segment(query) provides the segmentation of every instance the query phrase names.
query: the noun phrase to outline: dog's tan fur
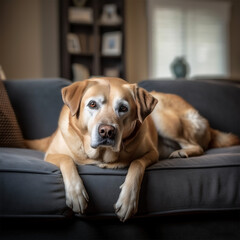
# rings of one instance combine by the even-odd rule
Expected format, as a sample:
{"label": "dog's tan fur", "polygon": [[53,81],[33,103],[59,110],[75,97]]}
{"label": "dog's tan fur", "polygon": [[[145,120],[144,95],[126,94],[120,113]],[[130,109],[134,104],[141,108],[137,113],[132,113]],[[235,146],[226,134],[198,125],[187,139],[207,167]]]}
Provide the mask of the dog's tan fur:
{"label": "dog's tan fur", "polygon": [[[163,158],[168,157],[172,158],[186,157],[200,155],[211,146],[216,147],[231,146],[239,143],[239,138],[232,134],[226,134],[210,128],[208,121],[204,118],[189,104],[178,96],[171,94],[166,94],[154,92],[150,93],[134,84],[129,84],[121,79],[113,78],[93,78],[64,87],[61,93],[65,104],[60,115],[58,128],[52,136],[45,139],[30,141],[25,141],[30,148],[46,151],[45,160],[58,166],[62,173],[64,181],[66,194],[66,204],[76,212],[84,213],[87,206],[88,196],[75,164],[93,164],[105,168],[120,168],[129,166],[128,172],[125,181],[121,187],[121,192],[118,200],[114,207],[117,214],[121,221],[124,221],[137,212],[140,188],[146,167],[158,161],[159,157]],[[104,124],[104,126],[115,126],[117,133],[114,142],[111,146],[100,145],[92,148],[95,136],[94,128],[99,130],[98,124]],[[100,104],[99,109],[89,110],[88,102],[91,97],[97,97]],[[128,103],[128,112],[118,113],[118,107],[122,101]]]}

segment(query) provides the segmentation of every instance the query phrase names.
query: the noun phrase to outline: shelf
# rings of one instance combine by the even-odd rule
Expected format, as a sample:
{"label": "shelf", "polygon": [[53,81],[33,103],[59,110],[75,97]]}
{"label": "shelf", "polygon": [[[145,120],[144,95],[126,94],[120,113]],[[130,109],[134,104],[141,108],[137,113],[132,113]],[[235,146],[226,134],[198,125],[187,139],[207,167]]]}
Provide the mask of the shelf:
{"label": "shelf", "polygon": [[79,22],[70,22],[71,25],[78,26],[91,27],[95,26],[94,25],[93,23],[89,23]]}
{"label": "shelf", "polygon": [[94,55],[94,53],[75,53],[77,54],[73,53],[68,53],[72,56],[83,57],[93,57]]}
{"label": "shelf", "polygon": [[101,58],[114,58],[115,59],[120,58],[123,56],[121,55],[101,55]]}
{"label": "shelf", "polygon": [[[73,1],[67,0],[60,0],[59,10],[60,32],[60,61],[61,77],[69,79],[74,79],[72,67],[72,63],[78,63],[83,65],[88,68],[91,75],[102,75],[102,74],[106,68],[119,68],[120,77],[125,78],[125,52],[124,45],[125,47],[124,24],[124,0],[89,0],[84,7],[91,8],[93,22],[81,22],[69,21],[69,8],[74,7]],[[113,32],[118,31],[122,32],[121,44],[122,48],[121,55],[102,55],[102,44],[104,33]],[[121,24],[103,24],[99,21],[102,17],[103,9],[106,4],[115,4],[117,8],[117,12],[122,20]],[[81,53],[73,54],[68,52],[68,47],[67,45],[69,42],[66,37],[68,33],[76,34],[79,40],[80,45],[80,49],[85,50]]]}
{"label": "shelf", "polygon": [[122,25],[121,24],[117,25],[104,25],[100,24],[99,27],[100,28],[103,30],[109,31],[120,30],[122,29]]}

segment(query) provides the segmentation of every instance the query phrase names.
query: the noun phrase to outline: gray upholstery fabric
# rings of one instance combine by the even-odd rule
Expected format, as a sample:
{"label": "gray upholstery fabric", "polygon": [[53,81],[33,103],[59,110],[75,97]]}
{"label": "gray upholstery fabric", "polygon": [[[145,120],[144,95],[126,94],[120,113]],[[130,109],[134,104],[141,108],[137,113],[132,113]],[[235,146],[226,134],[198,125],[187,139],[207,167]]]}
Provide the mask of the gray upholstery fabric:
{"label": "gray upholstery fabric", "polygon": [[[176,159],[160,161],[147,169],[143,181],[140,197],[138,215],[143,216],[149,216],[173,213],[201,211],[232,210],[240,209],[240,146],[227,148],[210,150],[206,155],[187,159]],[[40,216],[51,215],[55,217],[64,216],[69,214],[69,210],[66,210],[64,188],[63,181],[59,169],[55,166],[49,163],[43,161],[43,153],[31,150],[0,148],[0,191],[1,193],[0,216]],[[89,205],[85,216],[115,216],[113,206],[119,195],[120,191],[119,187],[124,181],[128,169],[113,170],[109,169],[102,169],[95,166],[78,166],[79,172],[82,178],[90,198]]]}
{"label": "gray upholstery fabric", "polygon": [[[144,177],[140,196],[138,216],[145,216],[202,211],[236,210],[240,208],[240,146],[208,150],[203,156],[186,159],[163,160],[148,168]],[[38,217],[42,216],[63,217],[71,213],[65,204],[64,186],[61,174],[57,167],[43,161],[43,153],[31,150],[0,148],[0,216],[19,216]],[[56,129],[58,117],[62,104],[60,89],[70,83],[60,79],[50,80],[30,80],[9,81],[5,83],[13,106],[23,131],[24,136],[28,138],[36,138],[48,136]],[[240,135],[239,94],[239,88],[232,86],[204,82],[172,81],[146,81],[139,85],[149,90],[154,89],[160,91],[177,93],[182,96],[192,104],[205,116],[209,119],[212,126],[222,130],[234,132]],[[86,216],[115,216],[113,206],[119,195],[120,191],[119,187],[124,181],[128,169],[115,170],[103,169],[93,166],[78,166],[79,171],[87,190],[90,200]]]}
{"label": "gray upholstery fabric", "polygon": [[[12,104],[15,111],[16,116],[21,127],[25,138],[30,139],[42,138],[50,135],[56,130],[58,118],[63,104],[61,97],[61,88],[62,88],[70,84],[70,82],[62,79],[43,79],[39,80],[19,80],[5,81],[4,83],[8,92]],[[237,110],[240,103],[240,88],[234,85],[226,84],[220,84],[212,82],[190,81],[175,81],[163,80],[159,81],[153,80],[148,80],[140,83],[139,86],[151,91],[152,90],[177,94],[181,96],[194,106],[202,115],[208,119],[212,127],[223,131],[230,132],[240,135],[240,130],[239,125],[240,119],[240,115]]]}
{"label": "gray upholstery fabric", "polygon": [[[236,152],[232,154],[227,152],[232,148],[225,148],[226,154],[223,153],[223,148],[220,154],[215,153],[187,159],[177,159],[160,161],[147,169],[144,177],[140,195],[139,210],[138,215],[156,215],[169,213],[190,212],[194,211],[215,210],[240,209],[240,147],[235,147]],[[79,171],[84,181],[90,196],[91,201],[88,210],[88,214],[94,214],[113,215],[113,204],[116,202],[120,192],[119,186],[125,181],[126,170],[103,170],[96,167],[88,166],[79,166]]]}
{"label": "gray upholstery fabric", "polygon": [[18,121],[23,133],[25,139],[34,139],[46,137],[51,135],[56,129],[60,111],[63,105],[61,94],[61,89],[66,86],[71,82],[63,79],[35,79],[33,80],[9,80],[4,82],[5,86],[7,90]]}
{"label": "gray upholstery fabric", "polygon": [[62,176],[59,169],[54,165],[43,161],[44,154],[41,152],[25,149],[9,148],[0,148],[0,216],[3,217],[29,216],[46,217],[64,217],[70,213],[69,209],[66,208],[65,201],[65,196]]}

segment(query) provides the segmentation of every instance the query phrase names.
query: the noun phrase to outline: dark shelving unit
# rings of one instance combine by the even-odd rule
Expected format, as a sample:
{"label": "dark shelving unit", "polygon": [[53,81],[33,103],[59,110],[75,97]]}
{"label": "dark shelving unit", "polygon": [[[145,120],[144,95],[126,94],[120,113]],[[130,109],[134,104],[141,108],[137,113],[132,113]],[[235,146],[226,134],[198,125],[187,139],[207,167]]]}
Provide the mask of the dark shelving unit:
{"label": "dark shelving unit", "polygon": [[[72,80],[73,78],[72,64],[77,63],[81,64],[88,68],[90,76],[104,76],[104,70],[108,68],[114,68],[118,69],[119,73],[119,77],[125,78],[126,74],[125,67],[125,34],[124,23],[125,19],[124,14],[124,0],[87,0],[85,6],[92,9],[93,13],[93,23],[70,23],[68,13],[70,7],[75,7],[72,0],[60,0],[59,8],[60,30],[60,63],[61,77],[66,78]],[[92,52],[84,53],[72,54],[68,52],[67,43],[67,33],[82,34],[91,35],[93,40],[93,48]],[[117,31],[122,33],[121,46],[121,55],[117,56],[102,56],[102,41],[104,33],[113,32]],[[115,4],[117,7],[117,11],[118,15],[122,17],[122,23],[115,25],[101,25],[100,20],[103,10],[103,6],[106,4]]]}

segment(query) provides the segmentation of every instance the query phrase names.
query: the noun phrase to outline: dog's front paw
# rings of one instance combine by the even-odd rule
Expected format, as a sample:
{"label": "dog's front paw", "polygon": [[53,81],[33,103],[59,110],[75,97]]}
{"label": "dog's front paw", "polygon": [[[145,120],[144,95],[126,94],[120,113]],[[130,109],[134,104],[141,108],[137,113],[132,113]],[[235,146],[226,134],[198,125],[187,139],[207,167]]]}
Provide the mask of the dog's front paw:
{"label": "dog's front paw", "polygon": [[73,211],[79,213],[84,214],[85,211],[87,207],[87,203],[89,200],[89,198],[81,179],[76,184],[72,184],[72,183],[67,186],[65,186],[66,188],[66,203],[68,207],[72,208]]}
{"label": "dog's front paw", "polygon": [[170,154],[169,158],[188,158],[188,155],[184,149],[182,149],[174,151],[172,154]]}
{"label": "dog's front paw", "polygon": [[136,213],[138,208],[138,189],[136,189],[133,187],[125,186],[124,184],[119,188],[122,188],[120,195],[117,202],[114,206],[115,210],[115,212],[121,221],[123,222],[125,221]]}

